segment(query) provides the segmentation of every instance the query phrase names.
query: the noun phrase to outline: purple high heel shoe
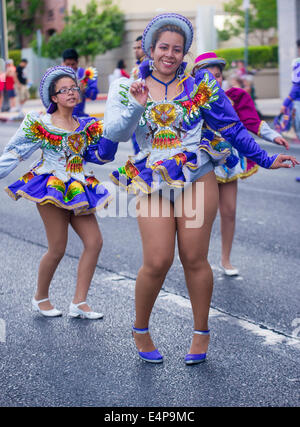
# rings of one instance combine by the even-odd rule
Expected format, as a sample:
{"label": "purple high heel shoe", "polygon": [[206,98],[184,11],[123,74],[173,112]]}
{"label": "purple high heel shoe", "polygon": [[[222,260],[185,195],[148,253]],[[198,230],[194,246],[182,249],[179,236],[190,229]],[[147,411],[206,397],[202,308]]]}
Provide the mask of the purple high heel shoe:
{"label": "purple high heel shoe", "polygon": [[[150,352],[139,352],[139,355],[141,359],[147,362],[152,363],[162,363],[163,361],[163,357],[157,349],[154,350]],[[145,334],[148,332],[148,328],[140,329],[133,326],[132,327],[132,331],[138,334]]]}
{"label": "purple high heel shoe", "polygon": [[[201,353],[199,354],[187,354],[185,357],[185,363],[188,365],[198,364],[204,362],[206,359],[206,353]],[[208,335],[210,334],[210,330],[206,330],[202,331],[198,330],[194,330],[194,333],[200,335]]]}

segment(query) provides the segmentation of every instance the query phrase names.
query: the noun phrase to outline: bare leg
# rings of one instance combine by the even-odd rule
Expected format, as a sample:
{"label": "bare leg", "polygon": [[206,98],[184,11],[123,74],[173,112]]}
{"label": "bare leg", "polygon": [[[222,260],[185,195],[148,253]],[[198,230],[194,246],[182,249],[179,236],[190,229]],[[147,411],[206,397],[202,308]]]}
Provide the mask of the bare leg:
{"label": "bare leg", "polygon": [[[91,281],[94,274],[98,259],[102,246],[102,237],[96,217],[93,214],[80,216],[76,216],[72,214],[70,222],[73,228],[83,242],[84,249],[79,261],[76,289],[73,302],[75,304],[86,301],[87,296]],[[80,309],[86,311],[91,311],[90,307],[86,304],[80,306]]]}
{"label": "bare leg", "polygon": [[[42,205],[37,204],[37,208],[43,221],[45,227],[48,243],[48,250],[41,260],[38,273],[37,292],[36,290],[35,299],[38,300],[48,298],[49,294],[49,289],[51,281],[58,265],[64,255],[68,237],[68,229],[70,213],[67,211],[50,204]],[[50,302],[47,301],[40,304],[39,307],[43,310],[48,310],[53,308]]]}
{"label": "bare leg", "polygon": [[[196,200],[200,195],[197,187],[197,183],[203,183],[200,191],[204,190],[202,202],[204,209],[204,223],[196,228],[187,228],[187,222],[192,218],[188,218],[184,211],[184,215],[177,218],[178,245],[180,258],[183,265],[187,286],[189,292],[193,313],[195,330],[208,330],[208,318],[213,286],[213,275],[207,259],[211,230],[218,208],[218,188],[214,172],[210,172],[192,184],[184,193],[184,205],[193,203],[195,209],[196,207]],[[189,353],[197,354],[206,352],[209,341],[209,336],[201,335],[194,335]],[[175,209],[181,201],[176,199]]]}
{"label": "bare leg", "polygon": [[[143,246],[143,264],[138,273],[135,293],[136,315],[135,327],[140,328],[147,328],[152,310],[154,304],[164,281],[166,275],[173,261],[175,245],[175,221],[172,207],[170,201],[156,195],[142,197],[137,206],[139,210],[138,222]],[[155,349],[149,333],[145,334],[134,334],[136,344],[139,351],[149,352]],[[162,216],[161,208],[167,204],[171,214],[167,217]],[[153,212],[150,212],[150,204],[161,210],[156,212],[157,216],[153,218]],[[149,208],[149,215],[147,213]]]}
{"label": "bare leg", "polygon": [[220,193],[219,207],[221,222],[222,248],[222,264],[224,268],[231,269],[235,268],[231,265],[230,258],[235,229],[236,206],[237,204],[237,180],[231,182],[224,184],[219,184],[219,195]]}
{"label": "bare leg", "polygon": [[16,97],[12,97],[11,99],[10,97],[10,107],[11,109],[16,107]]}

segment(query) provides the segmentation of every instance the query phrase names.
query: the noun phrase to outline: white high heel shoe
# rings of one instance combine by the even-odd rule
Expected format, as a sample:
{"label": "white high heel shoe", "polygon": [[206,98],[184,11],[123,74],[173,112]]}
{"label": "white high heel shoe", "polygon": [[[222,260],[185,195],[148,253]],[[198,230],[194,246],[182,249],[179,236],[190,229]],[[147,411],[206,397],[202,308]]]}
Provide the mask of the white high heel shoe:
{"label": "white high heel shoe", "polygon": [[79,306],[82,305],[86,304],[85,300],[84,302],[78,303],[79,304],[70,303],[69,311],[69,315],[70,317],[79,318],[77,317],[84,318],[93,320],[95,319],[99,319],[103,318],[104,314],[91,311],[87,311],[89,312],[80,309]]}
{"label": "white high heel shoe", "polygon": [[229,276],[238,276],[239,274],[239,270],[236,268],[229,269],[225,268],[221,263],[220,265],[224,275]]}
{"label": "white high heel shoe", "polygon": [[40,309],[39,304],[41,303],[49,300],[49,298],[44,299],[37,301],[33,296],[32,303],[32,309],[37,312],[38,312],[44,316],[47,317],[55,317],[62,316],[62,312],[54,308],[49,310],[44,310]]}

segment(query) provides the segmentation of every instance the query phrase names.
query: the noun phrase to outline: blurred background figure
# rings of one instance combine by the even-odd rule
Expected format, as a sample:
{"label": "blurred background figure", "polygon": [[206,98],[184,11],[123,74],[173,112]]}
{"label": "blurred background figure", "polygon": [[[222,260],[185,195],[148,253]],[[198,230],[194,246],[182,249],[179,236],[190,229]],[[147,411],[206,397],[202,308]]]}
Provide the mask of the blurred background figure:
{"label": "blurred background figure", "polygon": [[246,70],[243,59],[242,61],[240,58],[239,60],[231,62],[231,66],[233,69],[234,74],[241,78],[242,77],[247,73]]}
{"label": "blurred background figure", "polygon": [[74,109],[73,114],[78,117],[86,117],[89,115],[85,111],[85,105],[86,99],[96,100],[98,94],[97,77],[97,73],[96,69],[92,67],[84,68],[79,66],[79,56],[76,50],[71,48],[69,48],[64,51],[62,55],[63,59],[63,65],[71,67],[76,73],[77,79],[81,92],[81,101],[76,105]]}
{"label": "blurred background figure", "polygon": [[291,115],[291,124],[294,128],[296,135],[294,142],[300,143],[300,58],[296,58],[293,62],[292,83],[292,87],[289,94],[285,99],[281,108],[280,114],[287,114]]}
{"label": "blurred background figure", "polygon": [[135,54],[136,62],[138,65],[144,60],[146,56],[142,48],[142,36],[138,36],[135,41],[133,48]]}
{"label": "blurred background figure", "polygon": [[123,77],[130,78],[130,74],[126,71],[126,65],[123,59],[121,59],[118,63],[118,65],[117,65],[120,70],[122,78]]}
{"label": "blurred background figure", "polygon": [[[136,63],[131,72],[131,78],[135,80],[138,79],[139,73],[139,67],[140,65],[146,57],[146,56],[142,48],[142,36],[138,36],[135,41],[133,47],[134,52],[136,61]],[[140,150],[140,149],[137,142],[135,134],[133,134],[132,139],[133,148],[135,156]]]}
{"label": "blurred background figure", "polygon": [[236,74],[234,73],[230,75],[228,81],[229,88],[233,87],[242,88],[243,88],[243,80]]}
{"label": "blurred background figure", "polygon": [[126,70],[126,65],[123,59],[119,60],[112,74],[109,75],[109,84],[110,86],[112,82],[122,77],[130,78],[130,77],[129,73]]}
{"label": "blurred background figure", "polygon": [[1,112],[4,95],[5,78],[5,72],[4,70],[0,70],[0,110]]}
{"label": "blurred background figure", "polygon": [[17,65],[16,72],[16,91],[18,99],[18,109],[21,113],[24,103],[29,99],[28,80],[26,74],[25,69],[28,63],[27,59],[23,58],[18,66]]}
{"label": "blurred background figure", "polygon": [[[293,142],[300,143],[300,56],[294,59],[292,63],[292,86],[289,95],[285,98],[281,107],[279,115],[274,119],[275,128],[286,136],[293,138]],[[300,54],[300,39],[296,42],[298,50],[298,54]]]}
{"label": "blurred background figure", "polygon": [[16,111],[16,95],[15,91],[16,77],[16,67],[15,67],[12,59],[8,59],[6,62],[5,75],[6,73],[5,80],[4,89],[5,95],[7,98],[8,106],[7,111]]}
{"label": "blurred background figure", "polygon": [[143,61],[146,57],[146,56],[142,48],[142,36],[138,36],[135,41],[133,47],[134,52],[136,61],[136,63],[131,72],[131,78],[136,79],[138,78],[139,68],[139,66]]}
{"label": "blurred background figure", "polygon": [[298,57],[300,57],[300,39],[298,39],[296,43],[298,52]]}
{"label": "blurred background figure", "polygon": [[236,88],[240,88],[245,90],[251,97],[255,105],[255,108],[260,118],[261,119],[262,119],[262,115],[260,112],[256,103],[256,96],[255,91],[254,78],[253,74],[245,74],[240,76],[235,69],[234,73],[229,76],[228,83],[227,87],[222,89],[226,90],[233,87]]}

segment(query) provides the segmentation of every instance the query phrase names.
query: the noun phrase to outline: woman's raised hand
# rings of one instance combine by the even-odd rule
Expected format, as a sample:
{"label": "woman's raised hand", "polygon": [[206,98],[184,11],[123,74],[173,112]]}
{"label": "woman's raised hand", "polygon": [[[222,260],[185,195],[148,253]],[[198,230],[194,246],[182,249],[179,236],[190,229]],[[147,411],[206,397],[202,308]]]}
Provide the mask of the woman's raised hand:
{"label": "woman's raised hand", "polygon": [[144,81],[140,79],[134,82],[133,82],[130,88],[130,93],[136,100],[138,102],[142,105],[145,106],[147,102],[149,90]]}

